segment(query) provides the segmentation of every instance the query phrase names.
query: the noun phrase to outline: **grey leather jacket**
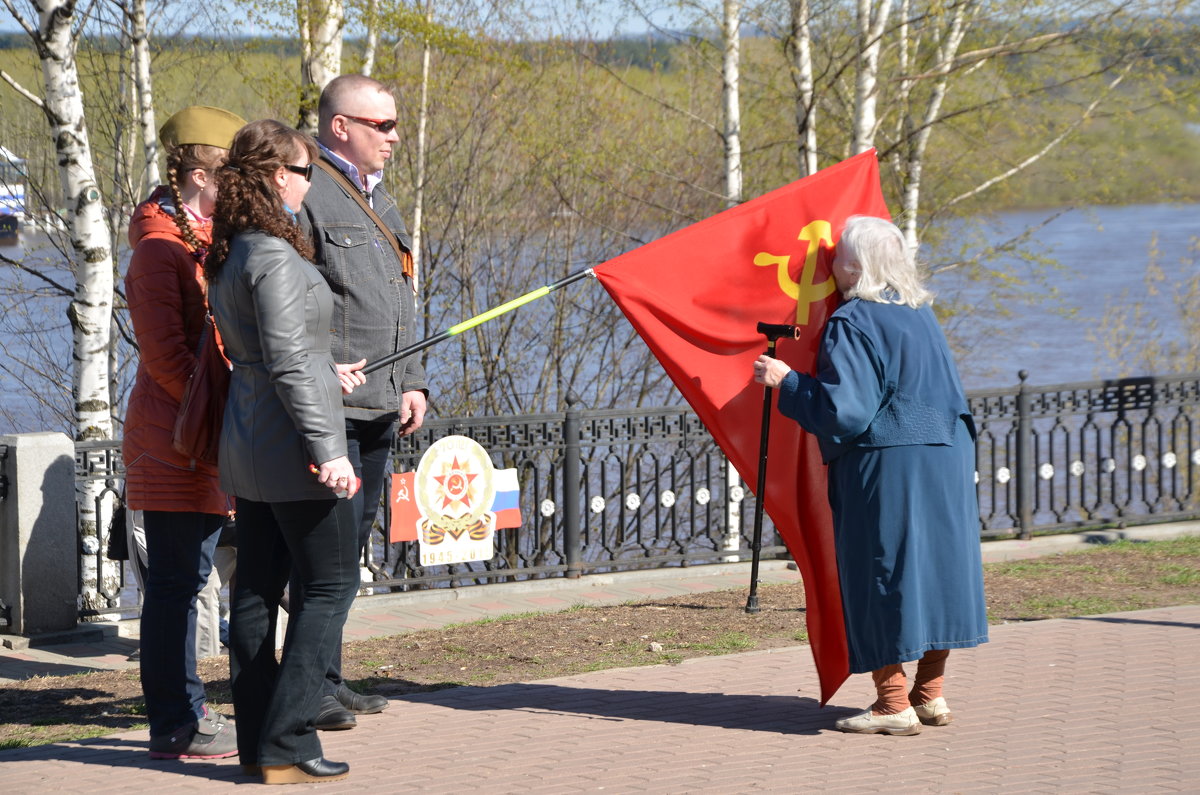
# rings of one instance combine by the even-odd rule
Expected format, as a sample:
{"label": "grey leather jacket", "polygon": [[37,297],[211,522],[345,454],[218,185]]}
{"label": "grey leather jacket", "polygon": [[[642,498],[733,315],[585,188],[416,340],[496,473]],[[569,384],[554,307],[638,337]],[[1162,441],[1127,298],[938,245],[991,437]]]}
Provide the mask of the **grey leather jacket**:
{"label": "grey leather jacket", "polygon": [[[403,274],[401,263],[372,220],[343,187],[322,170],[314,169],[311,186],[298,217],[302,227],[312,238],[316,254],[315,264],[333,291],[334,309],[330,344],[336,362],[375,361],[418,341],[415,297],[410,280]],[[402,392],[427,389],[425,374],[417,355],[371,373],[366,383],[345,397],[346,416],[355,419],[372,419],[399,412]],[[379,185],[371,193],[372,209],[397,236],[403,248],[410,249],[412,243],[393,198]]]}
{"label": "grey leather jacket", "polygon": [[255,230],[234,237],[229,256],[216,279],[209,284],[209,301],[233,369],[220,442],[219,461],[221,487],[226,493],[266,503],[329,498],[333,495],[309,469],[310,464],[321,464],[347,453],[341,390],[328,341],[333,301],[323,277],[284,240]]}

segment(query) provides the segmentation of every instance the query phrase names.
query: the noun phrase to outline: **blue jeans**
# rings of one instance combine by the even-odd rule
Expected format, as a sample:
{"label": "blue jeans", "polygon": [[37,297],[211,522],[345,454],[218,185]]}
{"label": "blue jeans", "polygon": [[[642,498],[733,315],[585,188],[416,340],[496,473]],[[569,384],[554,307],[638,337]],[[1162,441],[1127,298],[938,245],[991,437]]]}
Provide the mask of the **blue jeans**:
{"label": "blue jeans", "polygon": [[196,721],[204,715],[205,689],[196,672],[195,646],[197,613],[197,596],[206,583],[213,565],[213,557],[225,516],[193,512],[146,511],[143,515],[147,550],[147,568],[140,624],[140,672],[151,736],[161,736]]}
{"label": "blue jeans", "polygon": [[[310,500],[269,504],[238,498],[237,575],[231,613],[231,681],[237,720],[239,757],[242,764],[265,765],[293,764],[322,756],[320,741],[310,721],[317,712],[327,668],[340,642],[343,624],[358,587],[357,513],[350,500]],[[281,660],[277,663],[273,646],[280,599],[290,576],[302,585],[306,597],[301,605],[292,600],[288,631]]]}
{"label": "blue jeans", "polygon": [[[358,477],[362,478],[362,488],[351,501],[358,515],[358,553],[360,557],[368,541],[379,507],[385,484],[387,469],[396,427],[396,419],[372,420],[346,419],[347,455]],[[337,645],[326,675],[323,695],[333,695],[343,683],[341,672],[341,635],[339,630]],[[293,578],[289,590],[289,604],[295,605],[302,604],[305,597],[303,585]]]}

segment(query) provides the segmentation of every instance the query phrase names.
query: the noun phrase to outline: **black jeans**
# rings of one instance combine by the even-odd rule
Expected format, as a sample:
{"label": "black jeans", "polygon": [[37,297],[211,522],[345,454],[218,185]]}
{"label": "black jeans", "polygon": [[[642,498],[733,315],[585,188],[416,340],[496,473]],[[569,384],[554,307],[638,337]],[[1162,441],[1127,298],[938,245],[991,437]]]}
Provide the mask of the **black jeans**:
{"label": "black jeans", "polygon": [[151,736],[159,736],[196,721],[204,715],[205,687],[196,672],[195,642],[197,614],[196,598],[206,583],[213,565],[213,557],[225,516],[194,512],[146,511],[144,517],[148,564],[140,625],[140,672]]}
{"label": "black jeans", "polygon": [[[396,419],[372,420],[346,419],[348,457],[358,477],[362,478],[362,488],[351,501],[359,515],[358,532],[358,552],[361,556],[370,536],[371,529],[377,515],[386,479],[387,469],[396,427]],[[332,696],[343,682],[341,674],[341,636],[339,632],[335,654],[327,671],[323,694]],[[302,604],[304,598],[304,586],[293,578],[289,588],[289,605]]]}
{"label": "black jeans", "polygon": [[[237,720],[239,757],[242,764],[269,765],[293,764],[322,756],[320,740],[310,722],[317,711],[326,671],[340,642],[344,622],[358,586],[357,514],[351,500],[311,500],[268,504],[238,498],[238,573],[231,612],[231,679]],[[281,661],[276,662],[274,643],[280,597],[290,575],[303,586],[305,597],[302,604],[292,601],[288,630]]]}

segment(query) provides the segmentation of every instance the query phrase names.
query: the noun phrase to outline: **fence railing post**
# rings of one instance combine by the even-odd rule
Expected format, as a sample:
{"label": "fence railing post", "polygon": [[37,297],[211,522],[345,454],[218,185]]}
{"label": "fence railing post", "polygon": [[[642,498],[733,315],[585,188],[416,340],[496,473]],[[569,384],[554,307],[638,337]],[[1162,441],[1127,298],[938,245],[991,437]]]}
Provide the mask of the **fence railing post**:
{"label": "fence railing post", "polygon": [[580,500],[581,468],[580,450],[581,442],[581,413],[577,407],[580,400],[573,392],[567,395],[567,409],[563,429],[565,446],[563,468],[563,512],[564,544],[567,567],[566,578],[579,578],[582,573],[582,556],[580,519],[582,511]]}
{"label": "fence railing post", "polygon": [[1032,448],[1033,431],[1030,408],[1030,397],[1026,382],[1029,371],[1022,369],[1018,374],[1020,381],[1017,396],[1017,415],[1016,486],[1018,537],[1024,540],[1030,539],[1033,523],[1033,497],[1036,486],[1036,476]]}

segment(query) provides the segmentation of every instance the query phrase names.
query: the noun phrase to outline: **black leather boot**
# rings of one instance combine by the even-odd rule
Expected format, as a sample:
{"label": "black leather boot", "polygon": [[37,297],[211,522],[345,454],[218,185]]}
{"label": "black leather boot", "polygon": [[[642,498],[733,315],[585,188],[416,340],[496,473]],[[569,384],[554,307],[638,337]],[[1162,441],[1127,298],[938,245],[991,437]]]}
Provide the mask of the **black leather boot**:
{"label": "black leather boot", "polygon": [[356,720],[354,714],[345,708],[339,700],[333,695],[322,696],[317,715],[312,719],[312,725],[319,730],[345,730],[355,728]]}
{"label": "black leather boot", "polygon": [[263,784],[278,784],[317,783],[342,779],[348,776],[349,764],[342,762],[335,762],[320,757],[292,765],[262,765]]}
{"label": "black leather boot", "polygon": [[390,703],[385,697],[377,695],[368,695],[360,694],[352,690],[343,683],[336,692],[336,699],[344,707],[351,712],[357,714],[372,714],[380,712],[387,708]]}

